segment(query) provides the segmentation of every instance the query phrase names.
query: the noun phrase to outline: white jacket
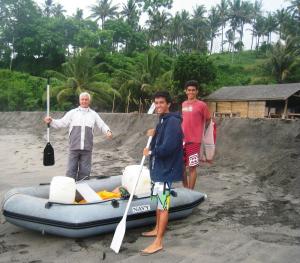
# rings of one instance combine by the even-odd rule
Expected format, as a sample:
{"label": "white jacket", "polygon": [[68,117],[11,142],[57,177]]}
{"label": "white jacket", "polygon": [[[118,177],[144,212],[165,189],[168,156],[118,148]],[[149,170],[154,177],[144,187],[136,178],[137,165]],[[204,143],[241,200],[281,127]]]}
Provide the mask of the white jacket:
{"label": "white jacket", "polygon": [[94,128],[96,124],[101,132],[105,134],[111,129],[107,126],[97,113],[89,108],[78,107],[78,108],[71,110],[64,115],[61,119],[53,119],[50,125],[54,128],[58,128],[69,127],[69,136],[70,150],[86,150],[91,151],[93,147],[93,138]]}

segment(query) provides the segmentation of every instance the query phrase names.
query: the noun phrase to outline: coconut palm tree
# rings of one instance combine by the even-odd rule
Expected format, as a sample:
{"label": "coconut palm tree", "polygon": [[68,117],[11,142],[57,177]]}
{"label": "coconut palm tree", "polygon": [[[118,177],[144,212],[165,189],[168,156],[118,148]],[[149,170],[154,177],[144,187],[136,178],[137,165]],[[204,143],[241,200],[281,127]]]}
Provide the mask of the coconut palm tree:
{"label": "coconut palm tree", "polygon": [[171,47],[174,48],[175,46],[176,51],[180,50],[181,48],[182,43],[183,39],[187,33],[188,30],[189,14],[186,10],[182,10],[181,13],[177,12],[176,12],[175,16],[170,19],[168,34],[169,41],[171,42]]}
{"label": "coconut palm tree", "polygon": [[220,17],[218,9],[216,7],[212,7],[210,11],[210,13],[208,17],[208,25],[210,37],[210,43],[211,41],[210,48],[210,54],[212,53],[213,43],[215,37],[219,35],[218,32],[220,27],[222,23]]}
{"label": "coconut palm tree", "polygon": [[207,50],[207,43],[206,43],[209,38],[209,34],[208,23],[206,16],[205,18],[206,10],[206,9],[204,5],[200,5],[193,9],[192,19],[190,21],[190,28],[189,37],[191,38],[193,46],[192,46],[194,50],[200,51]]}
{"label": "coconut palm tree", "polygon": [[52,13],[54,17],[59,17],[64,18],[64,14],[66,11],[62,5],[60,4],[56,4],[52,9]]}
{"label": "coconut palm tree", "polygon": [[112,102],[112,98],[114,95],[120,96],[118,92],[111,87],[108,83],[101,82],[101,74],[95,64],[94,59],[94,51],[85,49],[77,53],[66,62],[62,66],[62,73],[54,71],[48,71],[47,74],[60,80],[61,84],[53,88],[53,96],[56,96],[58,103],[62,104],[66,102],[71,102],[73,106],[77,104],[78,100],[78,96],[81,92],[85,91],[89,92],[92,96],[93,100],[93,104],[97,109],[100,105],[107,106]]}
{"label": "coconut palm tree", "polygon": [[261,16],[262,10],[262,1],[260,0],[255,0],[252,10],[252,22],[251,20],[252,28],[251,47],[251,51],[253,48],[254,39],[256,32],[254,29],[254,25],[256,24],[257,17],[260,16]]}
{"label": "coconut palm tree", "polygon": [[300,24],[300,0],[290,0],[291,5],[287,7],[287,10],[290,11],[295,19],[296,25],[297,23],[296,30],[296,35],[297,37],[300,33],[300,28],[299,30]]}
{"label": "coconut palm tree", "polygon": [[221,0],[220,4],[217,5],[218,10],[220,19],[221,21],[222,28],[221,39],[221,51],[223,54],[224,48],[224,29],[228,20],[228,1],[226,0]]}
{"label": "coconut palm tree", "polygon": [[258,16],[256,19],[254,25],[253,23],[252,35],[256,37],[256,49],[258,49],[260,45],[260,39],[264,34],[265,36],[265,23],[266,25],[265,19],[266,21],[265,17],[261,16]]}
{"label": "coconut palm tree", "polygon": [[98,2],[97,4],[90,7],[91,13],[90,18],[94,18],[97,23],[100,19],[101,21],[101,27],[103,30],[105,21],[108,18],[112,18],[116,16],[118,7],[117,5],[112,5],[112,0],[98,0]]}
{"label": "coconut palm tree", "polygon": [[167,34],[166,29],[167,29],[170,22],[170,19],[171,15],[165,11],[163,10],[162,12],[158,11],[153,12],[151,11],[148,12],[149,18],[146,23],[149,25],[149,30],[148,28],[150,41],[153,43],[157,42],[160,44],[162,44]]}
{"label": "coconut palm tree", "polygon": [[147,100],[151,95],[154,91],[155,87],[155,82],[162,72],[161,65],[160,53],[154,50],[149,50],[143,59],[140,63],[136,63],[134,67],[130,70],[117,70],[113,73],[113,77],[116,81],[115,85],[120,87],[119,91],[122,97],[126,99],[125,108],[125,112],[129,112],[130,104],[134,104],[139,107],[139,112],[142,112]]}
{"label": "coconut palm tree", "polygon": [[274,75],[278,83],[283,83],[289,74],[292,68],[297,65],[299,66],[300,62],[300,49],[299,45],[300,37],[293,37],[289,36],[286,40],[286,43],[284,44],[279,40],[268,53],[268,66],[271,67],[273,75]]}
{"label": "coconut palm tree", "polygon": [[232,29],[228,29],[230,30],[226,31],[225,35],[227,40],[225,40],[225,43],[228,43],[228,52],[232,52],[234,49],[234,45],[235,41],[234,34]]}
{"label": "coconut palm tree", "polygon": [[242,16],[242,1],[240,0],[231,0],[233,1],[229,1],[229,7],[230,5],[229,12],[230,26],[231,26],[233,33],[233,38],[235,39],[236,32],[238,28],[239,27],[241,26]]}
{"label": "coconut palm tree", "polygon": [[283,32],[284,28],[289,16],[290,16],[288,12],[285,8],[283,8],[281,9],[276,11],[275,15],[276,21],[277,19],[278,28],[279,38],[282,39],[283,39]]}
{"label": "coconut palm tree", "polygon": [[272,32],[273,32],[277,29],[278,25],[275,15],[269,12],[266,18],[265,23],[265,29],[267,36],[267,43],[270,44],[271,44],[271,39],[272,41],[271,35],[272,37]]}
{"label": "coconut palm tree", "polygon": [[251,23],[252,15],[253,5],[252,3],[247,1],[243,1],[241,4],[241,8],[240,23],[240,41],[243,42],[244,30],[244,26],[245,24],[249,24]]}
{"label": "coconut palm tree", "polygon": [[121,14],[126,20],[128,24],[133,28],[131,29],[137,29],[138,27],[139,22],[140,12],[137,8],[137,5],[135,0],[128,0],[127,3],[122,5],[122,9]]}
{"label": "coconut palm tree", "polygon": [[45,0],[44,7],[44,11],[43,9],[44,14],[48,17],[50,17],[51,13],[52,13],[52,9],[54,6],[53,0]]}

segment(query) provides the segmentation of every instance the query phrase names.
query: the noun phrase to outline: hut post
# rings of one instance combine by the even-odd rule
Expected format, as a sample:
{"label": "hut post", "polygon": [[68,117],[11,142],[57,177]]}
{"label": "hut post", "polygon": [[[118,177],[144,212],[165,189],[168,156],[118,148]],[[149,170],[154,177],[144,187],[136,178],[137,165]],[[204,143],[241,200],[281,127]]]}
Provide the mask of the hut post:
{"label": "hut post", "polygon": [[285,101],[284,113],[283,111],[282,119],[285,119],[287,116],[288,100],[287,98]]}

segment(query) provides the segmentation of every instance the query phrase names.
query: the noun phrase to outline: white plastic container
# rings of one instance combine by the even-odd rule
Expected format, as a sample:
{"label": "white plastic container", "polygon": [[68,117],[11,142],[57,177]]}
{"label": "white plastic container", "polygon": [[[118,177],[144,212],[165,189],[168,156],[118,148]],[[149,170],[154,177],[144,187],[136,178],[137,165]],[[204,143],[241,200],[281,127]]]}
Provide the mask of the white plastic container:
{"label": "white plastic container", "polygon": [[[139,175],[140,165],[128,165],[123,172],[122,179],[122,186],[124,187],[131,193],[135,183],[135,181],[138,175]],[[134,194],[138,196],[150,195],[151,191],[151,184],[150,173],[148,168],[144,166],[141,174],[139,180],[136,190]]]}
{"label": "white plastic container", "polygon": [[49,200],[51,202],[70,204],[74,202],[75,200],[76,188],[76,184],[74,179],[69,177],[63,176],[56,176],[54,177],[53,177],[50,185]]}

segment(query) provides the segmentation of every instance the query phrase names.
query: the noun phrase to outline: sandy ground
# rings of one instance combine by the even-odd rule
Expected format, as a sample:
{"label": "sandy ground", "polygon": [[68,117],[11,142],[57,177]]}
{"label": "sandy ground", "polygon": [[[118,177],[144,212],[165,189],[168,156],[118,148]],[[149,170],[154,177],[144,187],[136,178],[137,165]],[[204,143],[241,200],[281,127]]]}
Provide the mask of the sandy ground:
{"label": "sandy ground", "polygon": [[[5,222],[3,215],[0,215],[0,262],[29,262],[33,263],[72,262],[186,262],[299,262],[300,252],[300,121],[291,122],[274,120],[237,120],[218,120],[218,157],[213,165],[200,167],[196,189],[208,194],[208,200],[195,209],[191,216],[183,220],[170,222],[165,238],[165,248],[163,252],[147,257],[140,256],[139,251],[151,243],[152,239],[139,236],[144,229],[127,230],[121,252],[117,255],[109,249],[112,234],[77,240],[41,234],[20,228]],[[51,138],[56,156],[56,166],[45,168],[42,164],[42,154],[45,143],[45,130],[41,120],[43,113],[21,113],[0,113],[0,163],[1,167],[0,180],[0,199],[11,188],[19,186],[29,186],[50,181],[52,176],[65,174],[67,151],[67,131],[52,131]],[[92,175],[119,175],[126,165],[139,163],[142,149],[146,142],[145,131],[154,125],[156,118],[151,116],[140,116],[133,114],[102,114],[103,118],[110,126],[115,135],[114,139],[108,142],[98,133],[95,138]]]}

